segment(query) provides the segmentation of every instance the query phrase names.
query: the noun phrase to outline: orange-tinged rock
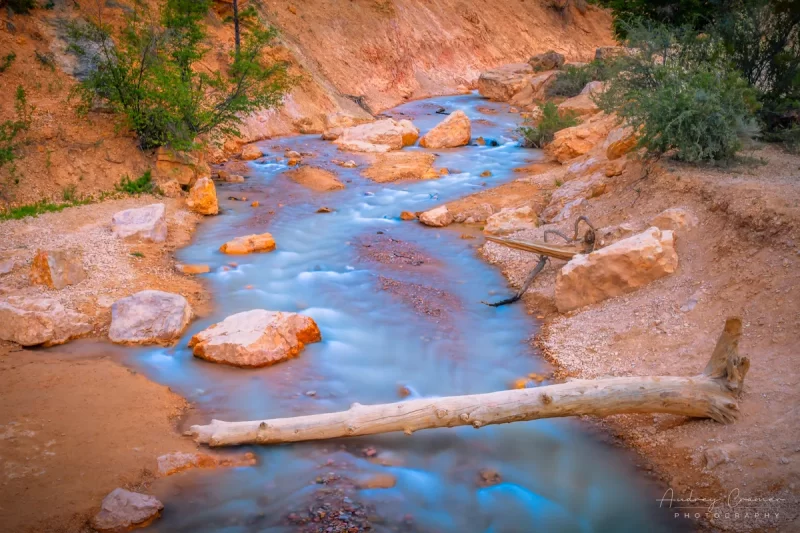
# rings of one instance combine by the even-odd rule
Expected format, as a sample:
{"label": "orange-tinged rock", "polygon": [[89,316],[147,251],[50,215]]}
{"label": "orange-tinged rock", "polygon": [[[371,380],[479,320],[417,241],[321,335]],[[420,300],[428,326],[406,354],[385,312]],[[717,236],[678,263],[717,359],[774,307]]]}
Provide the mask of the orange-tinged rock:
{"label": "orange-tinged rock", "polygon": [[483,170],[485,171],[481,172],[480,177],[490,177],[492,176],[492,172],[488,170]]}
{"label": "orange-tinged rock", "polygon": [[243,147],[241,154],[241,159],[247,161],[258,159],[264,155],[261,149],[257,145],[251,144]]}
{"label": "orange-tinged rock", "polygon": [[[432,166],[436,156],[427,152],[415,151],[395,151],[377,155],[374,162],[362,172],[363,176],[379,183],[391,182],[401,180],[422,179],[431,175]],[[434,177],[439,177],[438,173],[433,170]]]}
{"label": "orange-tinged rock", "polygon": [[525,378],[520,378],[513,381],[511,387],[513,389],[525,389],[528,382],[529,381]]}
{"label": "orange-tinged rock", "polygon": [[287,165],[291,167],[296,166],[302,161],[298,158],[293,158],[288,160]]}
{"label": "orange-tinged rock", "polygon": [[274,364],[296,356],[302,351],[306,344],[321,341],[319,328],[312,318],[299,314],[256,309],[232,315],[193,336],[188,345],[193,349],[194,356],[210,361],[234,366],[255,368]]}
{"label": "orange-tinged rock", "polygon": [[563,129],[555,133],[554,139],[545,149],[562,163],[590,152],[593,148],[601,144],[606,138],[613,124],[613,119],[603,116],[596,116],[577,126]]}
{"label": "orange-tinged rock", "polygon": [[260,205],[258,201],[255,201],[251,203],[251,207],[259,207],[259,205]]}
{"label": "orange-tinged rock", "polygon": [[400,215],[401,220],[408,221],[416,219],[416,215],[414,213],[407,211],[402,211]]}
{"label": "orange-tinged rock", "polygon": [[408,120],[395,121],[394,119],[388,118],[369,123],[357,125],[343,129],[340,136],[333,142],[339,146],[339,150],[369,152],[384,152],[392,150],[398,150],[415,143],[419,135],[419,130]]}
{"label": "orange-tinged rock", "polygon": [[512,64],[507,64],[481,73],[478,80],[477,85],[478,90],[481,96],[497,101],[507,102],[527,85],[529,80],[534,74],[533,68],[527,63],[516,63]]}
{"label": "orange-tinged rock", "polygon": [[239,237],[227,242],[220,247],[220,251],[227,254],[246,254],[256,252],[268,252],[273,250],[277,247],[273,237],[269,232],[262,234],[256,234]]}
{"label": "orange-tinged rock", "polygon": [[82,264],[82,259],[79,253],[68,251],[46,250],[39,249],[33,259],[29,276],[32,284],[41,284],[56,289],[61,289],[69,285],[77,284],[86,278],[86,273]]}
{"label": "orange-tinged rock", "polygon": [[614,160],[619,158],[628,153],[636,147],[638,140],[631,128],[617,128],[610,133],[607,140],[608,144],[606,151],[606,155],[609,160]]}
{"label": "orange-tinged rock", "polygon": [[204,453],[190,453],[176,452],[157,457],[158,467],[158,471],[161,476],[169,476],[187,470],[197,468],[208,468],[231,467],[252,466],[257,464],[256,456],[252,452],[247,452],[243,454],[229,455],[212,455]]}
{"label": "orange-tinged rock", "polygon": [[580,116],[596,114],[600,111],[593,99],[591,94],[581,94],[568,99],[558,105],[558,111],[561,116],[566,116],[571,114],[576,116]]}
{"label": "orange-tinged rock", "polygon": [[210,178],[205,177],[197,180],[190,190],[189,195],[186,202],[188,207],[195,212],[204,215],[216,215],[219,211],[218,203],[215,186],[213,182]]}
{"label": "orange-tinged rock", "polygon": [[176,264],[176,270],[182,274],[191,275],[202,274],[210,272],[210,266],[205,264]]}
{"label": "orange-tinged rock", "polygon": [[471,136],[471,124],[469,119],[463,111],[457,110],[452,113],[445,119],[424,135],[420,141],[420,146],[431,148],[443,148],[463,146],[469,144]]}
{"label": "orange-tinged rock", "polygon": [[319,192],[325,192],[344,189],[344,185],[334,173],[318,167],[308,166],[304,166],[293,170],[285,172],[284,175],[291,180],[312,190]]}
{"label": "orange-tinged rock", "polygon": [[396,477],[388,473],[375,473],[373,474],[368,474],[357,477],[355,481],[356,487],[360,489],[385,489],[394,487],[396,484]]}
{"label": "orange-tinged rock", "polygon": [[210,168],[203,160],[203,156],[202,152],[197,152],[191,153],[175,151],[164,147],[159,147],[156,153],[155,175],[163,181],[172,179],[176,180],[180,185],[192,185],[197,179],[210,176]]}
{"label": "orange-tinged rock", "polygon": [[626,167],[627,161],[623,159],[617,159],[608,162],[605,167],[605,175],[608,177],[612,177],[621,175],[624,171]]}
{"label": "orange-tinged rock", "polygon": [[654,226],[642,233],[616,242],[589,254],[581,254],[576,256],[558,272],[555,289],[555,302],[558,309],[562,313],[634,291],[660,278],[675,272],[678,265],[678,257],[674,247],[674,236],[672,231],[662,231]]}

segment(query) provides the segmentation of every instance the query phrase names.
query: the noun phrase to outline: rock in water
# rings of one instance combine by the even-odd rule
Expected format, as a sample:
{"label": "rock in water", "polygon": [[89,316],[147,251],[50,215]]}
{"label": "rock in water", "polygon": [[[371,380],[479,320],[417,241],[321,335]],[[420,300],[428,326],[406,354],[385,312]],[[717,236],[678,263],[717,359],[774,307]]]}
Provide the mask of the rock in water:
{"label": "rock in water", "polygon": [[210,178],[205,177],[198,179],[191,189],[186,202],[188,207],[195,212],[204,215],[216,215],[219,211],[218,203],[215,186],[213,182]]}
{"label": "rock in water", "polygon": [[11,296],[0,301],[0,339],[15,342],[23,346],[43,345],[48,346],[62,344],[73,338],[83,335],[92,330],[88,317],[82,314],[67,310],[56,300],[47,298],[28,299],[16,296]]}
{"label": "rock in water", "polygon": [[318,167],[304,166],[293,170],[285,172],[284,175],[293,181],[310,189],[319,192],[325,192],[344,189],[344,184],[337,178],[336,174]]}
{"label": "rock in water", "polygon": [[157,344],[168,345],[175,341],[185,330],[193,316],[193,312],[187,300],[181,295],[166,292],[151,290],[145,290],[119,300],[112,305],[112,320],[109,332],[109,337],[113,342],[123,344]]}
{"label": "rock in water", "polygon": [[32,284],[42,284],[54,289],[61,289],[69,285],[76,284],[85,279],[86,275],[80,254],[68,251],[44,250],[38,250],[33,259],[30,274],[30,280]]}
{"label": "rock in water", "polygon": [[370,152],[384,152],[390,150],[399,150],[406,146],[414,145],[419,135],[419,130],[408,120],[395,121],[394,119],[385,119],[344,129],[334,143],[338,145],[340,150]]}
{"label": "rock in water", "polygon": [[254,144],[243,146],[241,154],[241,159],[247,161],[258,159],[264,155],[260,148]]}
{"label": "rock in water", "polygon": [[189,343],[195,356],[209,361],[243,367],[261,367],[281,362],[298,355],[306,344],[321,341],[320,330],[312,318],[295,313],[279,312],[257,309],[232,315],[193,336]]}
{"label": "rock in water", "polygon": [[168,476],[187,470],[197,468],[209,468],[228,467],[251,466],[258,464],[255,455],[251,452],[247,452],[243,454],[218,456],[211,455],[204,453],[190,453],[176,452],[157,457],[159,475]]}
{"label": "rock in water", "polygon": [[444,120],[423,136],[420,142],[420,146],[431,148],[445,148],[463,146],[469,144],[471,136],[471,127],[470,120],[463,111],[459,110],[452,113]]}
{"label": "rock in water", "polygon": [[419,221],[428,226],[437,227],[443,227],[453,223],[454,217],[452,213],[450,213],[446,205],[444,205],[427,211],[419,215]]}
{"label": "rock in water", "polygon": [[[427,152],[417,151],[408,152],[401,151],[387,153],[376,156],[375,162],[368,168],[363,171],[362,175],[378,183],[383,183],[409,179],[422,179],[431,168],[436,156]],[[438,172],[435,177],[439,177]]]}
{"label": "rock in water", "polygon": [[642,233],[619,241],[611,245],[586,255],[577,255],[563,267],[556,277],[555,298],[557,309],[562,313],[613,297],[632,292],[651,282],[674,272],[678,264],[678,258],[674,246],[674,239],[672,231],[662,231],[653,226]]}
{"label": "rock in water", "polygon": [[165,204],[160,203],[138,208],[125,210],[112,215],[112,230],[114,235],[120,238],[159,243],[166,241],[167,231],[167,225],[165,215]]}
{"label": "rock in water", "polygon": [[101,532],[112,532],[116,533],[147,526],[154,520],[159,517],[164,507],[160,501],[152,496],[129,491],[118,487],[103,499],[100,512],[92,519],[91,524],[94,529]]}
{"label": "rock in water", "polygon": [[254,252],[268,252],[276,249],[276,244],[270,232],[262,234],[256,234],[239,237],[227,242],[220,247],[220,251],[227,254],[246,254]]}

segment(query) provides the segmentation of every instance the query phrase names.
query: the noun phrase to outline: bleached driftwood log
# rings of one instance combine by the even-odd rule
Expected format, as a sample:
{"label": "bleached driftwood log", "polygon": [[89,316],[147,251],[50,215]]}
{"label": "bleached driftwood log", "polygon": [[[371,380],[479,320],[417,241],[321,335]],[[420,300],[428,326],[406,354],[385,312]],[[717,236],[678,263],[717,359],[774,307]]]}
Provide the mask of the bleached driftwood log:
{"label": "bleached driftwood log", "polygon": [[576,380],[565,383],[528,389],[502,391],[484,394],[418,399],[396,403],[366,406],[355,403],[347,411],[279,419],[231,422],[212,420],[211,424],[192,426],[190,432],[198,442],[216,446],[251,444],[273,444],[402,431],[409,435],[421,429],[470,425],[477,428],[487,425],[556,417],[588,415],[603,416],[625,413],[663,413],[713,419],[722,423],[730,423],[738,417],[737,398],[742,389],[744,377],[749,368],[749,359],[738,355],[738,346],[742,326],[740,318],[729,318],[703,374],[692,377],[625,377],[591,380]]}

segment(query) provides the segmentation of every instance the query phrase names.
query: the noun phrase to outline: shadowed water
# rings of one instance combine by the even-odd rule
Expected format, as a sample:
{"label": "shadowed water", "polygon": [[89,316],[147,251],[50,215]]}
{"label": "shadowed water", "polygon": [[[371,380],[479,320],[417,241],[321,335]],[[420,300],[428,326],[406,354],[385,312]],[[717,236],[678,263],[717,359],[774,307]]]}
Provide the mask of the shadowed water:
{"label": "shadowed water", "polygon": [[[336,151],[335,146],[312,135],[260,142],[266,157],[254,163],[246,184],[218,186],[223,213],[201,225],[192,244],[179,253],[181,261],[213,265],[207,280],[215,301],[214,315],[195,322],[176,348],[129,350],[129,363],[197,404],[199,422],[281,417],[346,409],[353,401],[365,404],[398,401],[399,384],[424,397],[502,391],[515,379],[545,368],[529,343],[536,327],[521,305],[493,308],[480,304],[510,291],[500,273],[477,257],[475,240],[460,239],[461,230],[432,228],[398,219],[401,210],[420,211],[514,178],[511,170],[541,157],[538,151],[520,149],[511,136],[520,116],[471,94],[413,102],[390,111],[391,116],[412,118],[423,133],[445,117],[434,111],[463,109],[473,121],[473,136],[496,140],[498,146],[471,146],[437,151],[436,167],[447,167],[452,173],[433,181],[375,184],[359,175],[366,157]],[[163,517],[150,528],[159,531],[292,531],[285,518],[288,513],[304,509],[319,486],[318,478],[333,474],[353,479],[372,472],[389,472],[398,479],[395,488],[356,490],[349,497],[375,507],[375,531],[500,532],[555,531],[658,531],[663,517],[655,500],[658,493],[633,470],[629,458],[591,439],[575,422],[547,420],[488,427],[432,430],[424,432],[254,449],[261,460],[257,467],[187,473],[158,482],[152,489],[167,504]],[[315,318],[324,341],[308,346],[297,359],[256,370],[225,367],[193,358],[186,344],[191,335],[233,313],[257,308],[301,312]],[[302,161],[335,169],[347,189],[328,193],[311,193],[280,175],[287,167],[280,159],[285,149],[314,153]],[[435,321],[421,314],[389,292],[381,290],[379,276],[434,287],[451,295],[457,303]],[[432,260],[419,268],[404,268],[363,260],[362,239],[378,233],[413,245]],[[278,249],[270,253],[226,257],[217,251],[220,244],[241,234],[272,232]],[[485,488],[476,483],[480,469],[493,469],[502,476],[502,483]],[[380,466],[359,451],[372,446],[394,466]],[[330,160],[339,158],[363,163],[357,170],[330,166]],[[259,218],[259,209],[274,209],[275,216]],[[315,213],[323,205],[336,209],[332,214]],[[246,202],[227,200],[228,195],[248,197]],[[252,200],[260,200],[262,208],[249,207]]]}

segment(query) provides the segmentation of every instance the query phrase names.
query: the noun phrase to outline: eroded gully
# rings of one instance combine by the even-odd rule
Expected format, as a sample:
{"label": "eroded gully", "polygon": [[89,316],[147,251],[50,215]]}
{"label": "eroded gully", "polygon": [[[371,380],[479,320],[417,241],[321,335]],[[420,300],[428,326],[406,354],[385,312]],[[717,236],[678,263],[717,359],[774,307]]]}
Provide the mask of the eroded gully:
{"label": "eroded gully", "polygon": [[[473,94],[416,101],[387,112],[393,117],[410,118],[423,133],[444,118],[436,109],[463,110],[472,119],[473,135],[499,142],[437,151],[436,166],[451,169],[438,180],[377,184],[359,176],[366,158],[336,151],[336,147],[313,134],[260,142],[266,157],[252,163],[247,183],[217,186],[223,214],[202,224],[192,244],[179,253],[180,261],[213,265],[207,280],[216,305],[213,314],[195,322],[176,348],[127,350],[127,363],[186,397],[197,406],[191,422],[281,417],[341,410],[356,401],[363,404],[399,401],[398,387],[425,397],[505,390],[514,379],[546,369],[529,343],[536,326],[520,304],[497,309],[479,303],[508,293],[505,279],[476,255],[476,240],[462,239],[463,229],[436,229],[398,219],[401,210],[419,211],[513,179],[513,169],[541,156],[537,151],[521,149],[510,135],[520,119],[503,104],[490,103]],[[158,531],[360,531],[369,523],[373,531],[488,532],[567,531],[657,531],[664,517],[657,507],[658,491],[633,469],[631,457],[596,441],[577,422],[544,420],[475,429],[468,427],[305,444],[256,448],[259,466],[184,473],[157,482],[151,489],[167,504],[162,518],[149,528]],[[297,359],[258,370],[225,367],[193,358],[186,345],[191,335],[233,313],[256,308],[301,312],[316,319],[324,341],[308,346]],[[282,154],[287,149],[313,153],[302,161],[335,170],[347,187],[341,191],[315,194],[281,176],[287,168]],[[218,253],[219,244],[242,234],[272,232],[278,249],[271,253],[232,257]],[[423,261],[402,261],[407,252],[388,252],[400,261],[375,261],[370,252],[399,240]],[[357,489],[358,480],[378,473],[390,473],[396,480],[395,487]],[[334,159],[354,159],[361,168],[339,168],[330,163]],[[317,516],[319,524],[302,524],[311,509]],[[334,209],[332,213],[315,213],[321,205]]]}

